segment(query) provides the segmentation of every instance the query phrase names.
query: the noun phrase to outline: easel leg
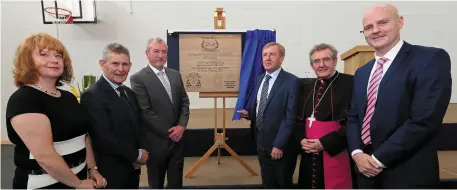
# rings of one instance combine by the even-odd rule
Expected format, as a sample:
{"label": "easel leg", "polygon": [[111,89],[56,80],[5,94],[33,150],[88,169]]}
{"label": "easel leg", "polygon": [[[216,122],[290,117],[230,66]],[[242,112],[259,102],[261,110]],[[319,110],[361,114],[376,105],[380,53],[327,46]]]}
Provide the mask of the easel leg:
{"label": "easel leg", "polygon": [[220,164],[221,153],[221,149],[219,146],[218,148],[218,164]]}
{"label": "easel leg", "polygon": [[243,167],[253,176],[258,176],[258,174],[243,161],[238,154],[229,147],[225,142],[226,132],[225,127],[226,129],[226,113],[225,108],[226,110],[225,101],[225,97],[223,97],[223,112],[222,110],[223,118],[223,128],[222,133],[218,133],[217,128],[217,113],[218,115],[217,108],[217,99],[218,98],[214,97],[214,112],[215,116],[214,137],[214,144],[197,163],[185,174],[185,177],[188,178],[194,173],[196,172],[196,171],[207,158],[217,149],[218,149],[218,164],[220,164],[221,152],[221,148],[225,148],[231,155],[233,157],[239,162],[240,162]]}
{"label": "easel leg", "polygon": [[242,160],[239,155],[235,152],[226,144],[223,145],[224,147],[232,156],[234,158],[238,161],[239,161],[242,166],[247,170],[248,170],[249,174],[250,172],[252,176],[257,176],[258,174],[251,168],[247,165],[247,163]]}
{"label": "easel leg", "polygon": [[209,156],[217,149],[219,145],[217,143],[213,145],[205,154],[185,175],[185,177],[188,178],[198,169],[205,160],[209,158]]}
{"label": "easel leg", "polygon": [[[225,136],[226,120],[226,101],[225,97],[222,97],[223,102],[222,119],[222,123],[223,129],[222,133],[219,133],[218,140],[224,144],[225,144]],[[218,164],[220,164],[220,158],[221,148],[223,148],[222,144],[218,149]]]}
{"label": "easel leg", "polygon": [[[215,144],[217,144],[217,143],[220,139],[218,135],[219,135],[218,131],[217,130],[217,116],[218,118],[217,113],[217,98],[214,98],[214,104],[215,108],[214,106],[215,112],[215,125],[214,132]],[[219,146],[217,147],[218,151],[218,164],[220,164],[220,160],[221,146]]]}

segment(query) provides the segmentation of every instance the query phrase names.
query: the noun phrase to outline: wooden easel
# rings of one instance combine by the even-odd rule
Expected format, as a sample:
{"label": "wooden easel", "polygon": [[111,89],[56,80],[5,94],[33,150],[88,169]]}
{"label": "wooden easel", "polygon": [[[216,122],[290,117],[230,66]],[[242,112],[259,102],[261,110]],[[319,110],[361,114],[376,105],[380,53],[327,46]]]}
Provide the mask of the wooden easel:
{"label": "wooden easel", "polygon": [[[226,106],[225,102],[226,98],[233,98],[238,96],[238,92],[200,92],[200,98],[214,98],[214,144],[203,156],[185,175],[186,178],[189,178],[201,165],[217,148],[218,152],[218,164],[220,164],[220,158],[221,148],[226,149],[231,155],[234,158],[250,173],[254,176],[259,175],[243,161],[238,154],[234,151],[225,143],[226,137],[225,138],[226,130]],[[214,29],[225,29],[225,16],[223,8],[217,8],[214,14]],[[223,117],[222,115],[223,124],[222,133],[218,133],[218,122],[217,99],[222,97],[223,104],[222,109],[223,107]]]}
{"label": "wooden easel", "polygon": [[[230,146],[225,143],[226,137],[226,110],[226,106],[225,102],[226,98],[237,97],[237,93],[229,92],[200,92],[200,98],[214,98],[214,144],[203,156],[185,175],[186,178],[189,178],[201,165],[217,148],[218,152],[218,164],[220,164],[220,158],[221,148],[226,149],[231,155],[235,159],[240,162],[241,165],[253,176],[257,176],[258,174],[244,162],[236,152],[232,150]],[[222,108],[223,116],[222,115],[223,124],[222,133],[218,133],[218,129],[217,124],[218,120],[217,101],[218,98],[222,98],[223,104]]]}

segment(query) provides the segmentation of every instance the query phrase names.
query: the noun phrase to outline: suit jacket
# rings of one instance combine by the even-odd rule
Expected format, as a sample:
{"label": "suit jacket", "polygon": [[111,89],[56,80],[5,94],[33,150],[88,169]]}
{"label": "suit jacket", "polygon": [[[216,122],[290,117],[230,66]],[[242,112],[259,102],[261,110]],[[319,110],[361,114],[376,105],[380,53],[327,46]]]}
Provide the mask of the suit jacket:
{"label": "suit jacket", "polygon": [[160,80],[154,72],[148,65],[138,72],[130,77],[130,81],[132,88],[136,95],[142,112],[142,131],[145,136],[144,137],[146,145],[152,145],[151,142],[146,142],[151,138],[157,139],[156,137],[167,140],[170,133],[167,131],[172,127],[178,125],[186,127],[189,119],[189,99],[184,87],[180,73],[177,71],[169,68],[165,68],[165,73],[167,74],[171,87],[173,103],[171,101],[163,85]]}
{"label": "suit jacket", "polygon": [[[299,78],[287,71],[281,70],[278,75],[277,79],[276,79],[268,96],[267,104],[264,112],[263,121],[263,127],[261,131],[256,130],[256,110],[258,102],[255,103],[249,110],[249,117],[251,121],[251,129],[257,140],[257,149],[259,150],[271,152],[272,148],[275,147],[283,151],[290,150],[295,138],[292,137],[291,134],[295,127],[295,119],[297,94],[300,86]],[[260,87],[260,85],[266,73],[261,74],[263,75],[258,76],[255,91],[255,97]]]}
{"label": "suit jacket", "polygon": [[81,104],[86,108],[90,122],[92,126],[89,132],[92,142],[94,151],[94,155],[98,169],[103,176],[110,180],[118,180],[128,179],[134,169],[133,164],[138,159],[140,146],[139,135],[140,112],[135,95],[129,88],[126,92],[132,105],[132,110],[134,113],[135,121],[134,123],[128,113],[127,108],[122,100],[116,92],[110,85],[106,79],[102,76],[99,80],[86,91],[81,97]]}
{"label": "suit jacket", "polygon": [[[439,180],[437,148],[432,141],[440,128],[451,97],[451,85],[452,81],[450,70],[451,64],[449,55],[445,50],[436,48],[411,45],[405,42],[389,68],[380,82],[375,110],[372,117],[370,130],[373,154],[377,159],[387,167],[383,172],[390,180],[396,178],[412,184],[436,184]],[[358,69],[355,74],[351,108],[348,115],[348,142],[350,151],[364,148],[360,132],[367,105],[367,87],[370,73],[376,61],[372,61]]]}

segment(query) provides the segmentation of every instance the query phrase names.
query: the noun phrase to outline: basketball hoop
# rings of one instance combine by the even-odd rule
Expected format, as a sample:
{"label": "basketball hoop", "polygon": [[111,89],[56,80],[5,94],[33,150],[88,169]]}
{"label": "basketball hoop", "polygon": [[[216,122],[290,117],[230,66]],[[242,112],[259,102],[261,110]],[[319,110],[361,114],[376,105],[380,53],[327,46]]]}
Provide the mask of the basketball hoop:
{"label": "basketball hoop", "polygon": [[43,9],[46,13],[56,19],[56,21],[53,21],[53,24],[72,24],[73,22],[72,12],[66,9],[53,7],[47,7]]}

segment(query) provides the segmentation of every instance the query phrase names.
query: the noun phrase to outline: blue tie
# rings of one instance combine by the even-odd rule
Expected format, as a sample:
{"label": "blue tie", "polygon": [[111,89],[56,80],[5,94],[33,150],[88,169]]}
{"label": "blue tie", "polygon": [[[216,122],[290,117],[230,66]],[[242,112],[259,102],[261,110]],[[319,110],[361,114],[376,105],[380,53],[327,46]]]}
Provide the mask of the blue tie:
{"label": "blue tie", "polygon": [[263,126],[263,117],[267,102],[268,98],[268,95],[269,81],[271,78],[271,76],[269,75],[265,75],[265,80],[262,87],[261,95],[260,99],[258,112],[256,118],[256,128],[260,131],[262,130]]}

